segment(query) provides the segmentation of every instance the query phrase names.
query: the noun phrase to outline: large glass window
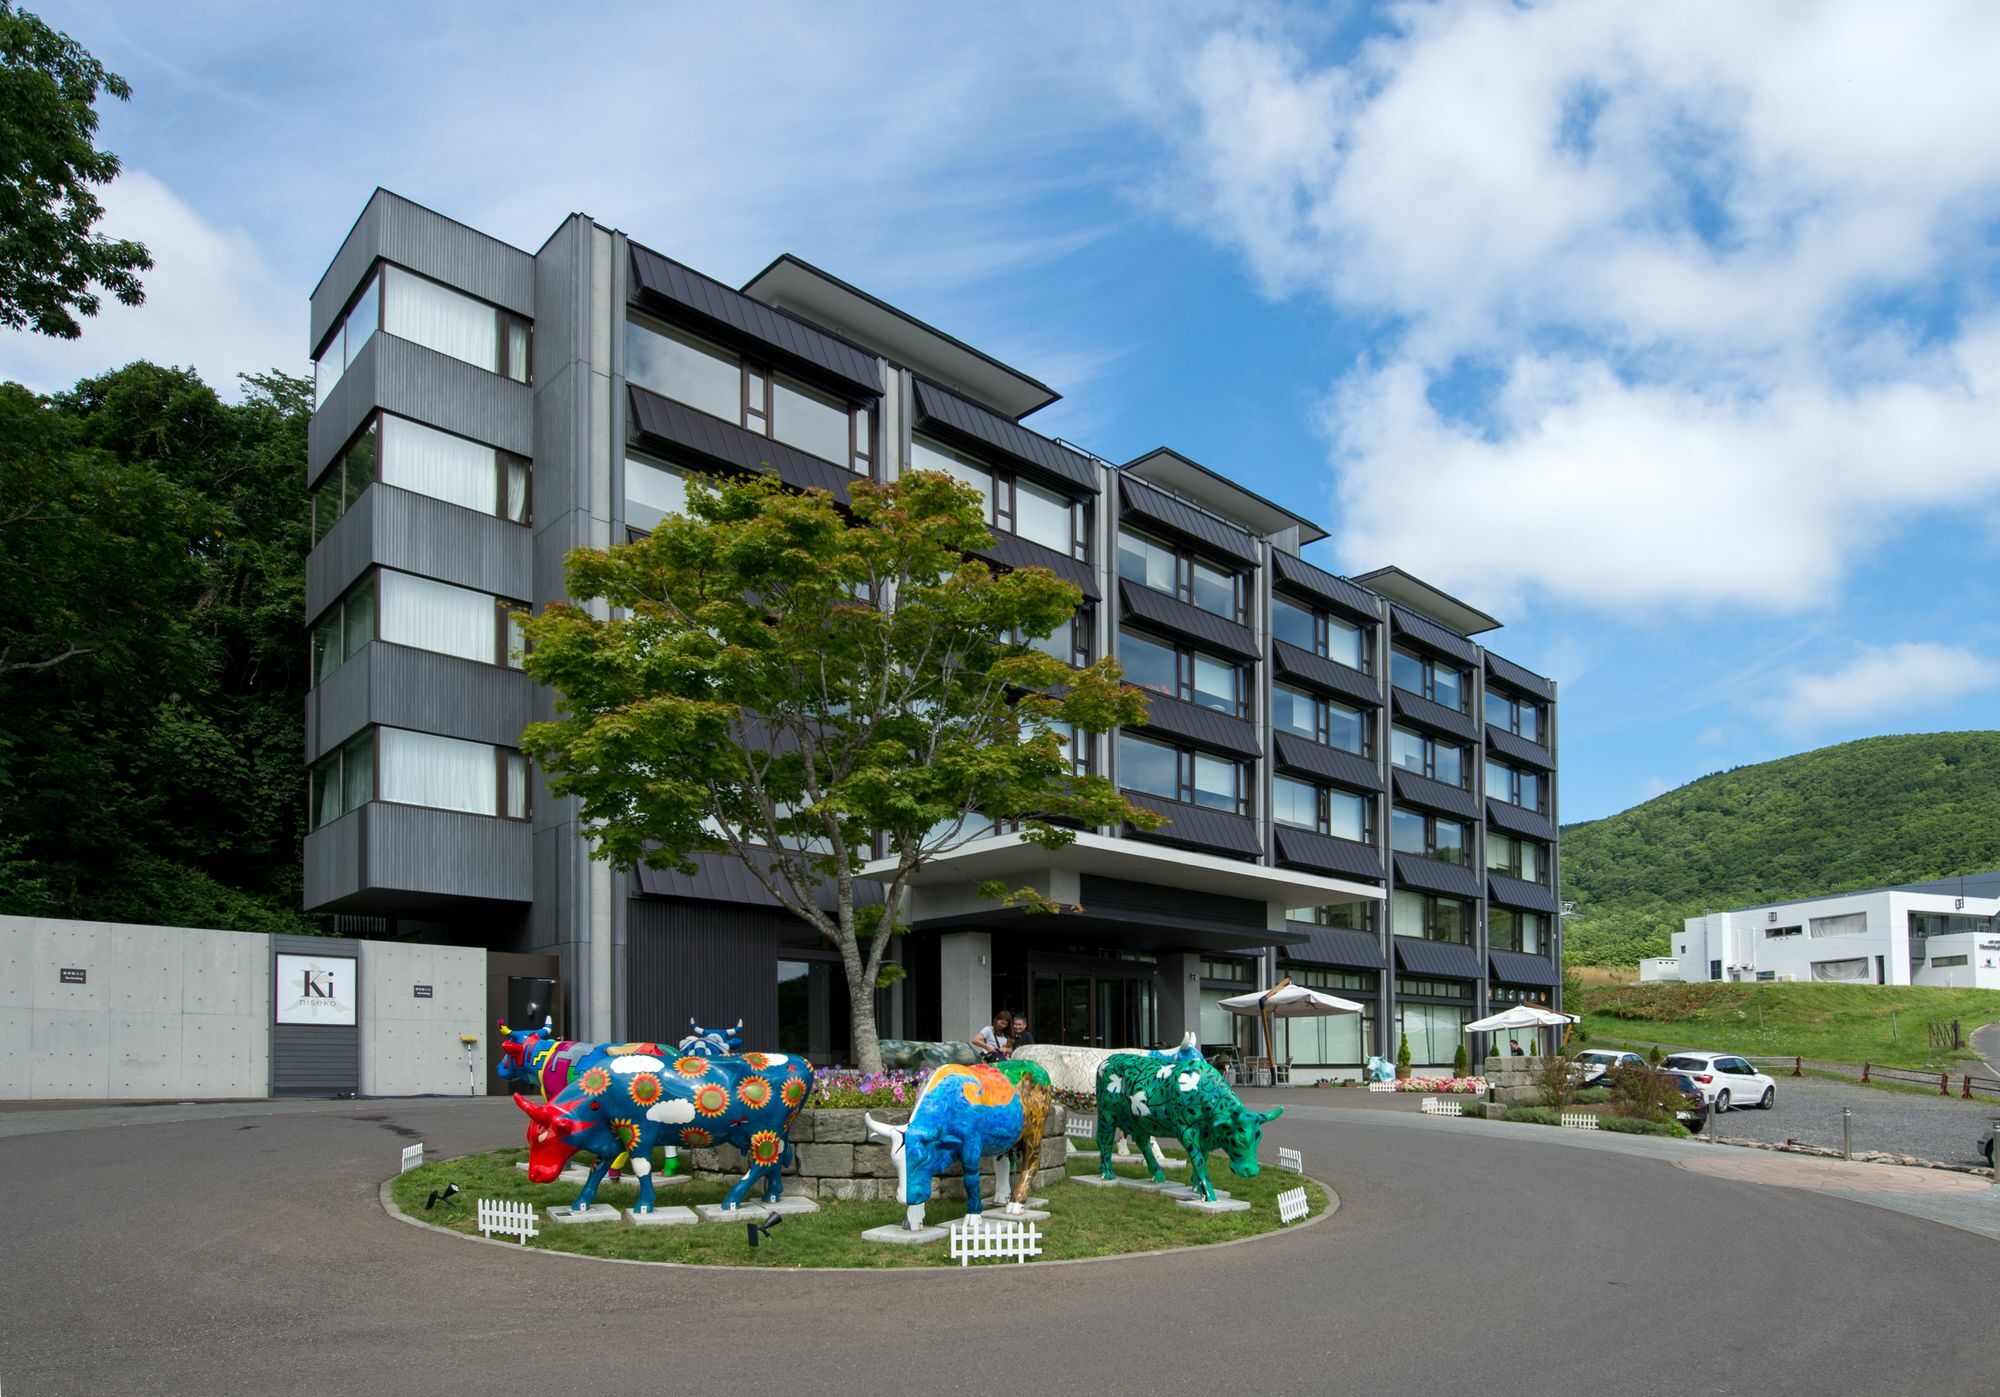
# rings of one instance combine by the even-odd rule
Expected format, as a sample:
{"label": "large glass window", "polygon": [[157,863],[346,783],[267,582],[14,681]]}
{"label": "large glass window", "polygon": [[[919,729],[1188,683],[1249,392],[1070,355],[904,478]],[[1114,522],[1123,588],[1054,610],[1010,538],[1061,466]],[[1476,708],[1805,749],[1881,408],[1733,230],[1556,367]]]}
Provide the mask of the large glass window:
{"label": "large glass window", "polygon": [[1197,652],[1192,652],[1192,699],[1198,705],[1235,716],[1240,710],[1240,691],[1241,669],[1237,664]]}
{"label": "large glass window", "polygon": [[1177,650],[1165,643],[1128,631],[1119,634],[1118,659],[1124,669],[1126,682],[1156,692],[1175,696],[1179,694]]}
{"label": "large glass window", "polygon": [[744,406],[742,365],[738,355],[676,329],[628,318],[626,346],[626,378],[643,387],[717,417],[741,424]]}
{"label": "large glass window", "polygon": [[1399,1000],[1397,1004],[1399,1039],[1408,1039],[1412,1063],[1427,1066],[1440,1066],[1454,1062],[1457,1051],[1467,1042],[1463,1031],[1470,1018],[1470,1011],[1459,1006],[1422,1003]]}
{"label": "large glass window", "polygon": [[489,594],[409,574],[385,570],[380,573],[379,639],[480,662],[519,666],[517,627],[510,614],[514,606]]}
{"label": "large glass window", "polygon": [[1287,910],[1287,920],[1372,932],[1376,929],[1376,900],[1367,900],[1320,907],[1291,908]]}
{"label": "large glass window", "polygon": [[376,729],[379,752],[379,800],[475,814],[525,819],[528,813],[527,761],[521,753],[485,744],[396,728]]}
{"label": "large glass window", "polygon": [[1274,593],[1271,604],[1271,626],[1273,637],[1364,672],[1369,669],[1364,629]]}
{"label": "large glass window", "polygon": [[1118,576],[1235,621],[1244,620],[1242,590],[1237,575],[1190,553],[1126,529],[1119,530],[1118,543]]}
{"label": "large glass window", "polygon": [[1121,732],[1118,739],[1119,781],[1121,787],[1205,807],[1243,813],[1248,803],[1241,762],[1173,747]]}
{"label": "large glass window", "polygon": [[1548,919],[1545,914],[1526,912],[1492,905],[1489,909],[1489,943],[1493,948],[1541,955],[1548,947],[1547,929]]}
{"label": "large glass window", "polygon": [[1515,768],[1490,760],[1486,764],[1486,793],[1489,797],[1532,810],[1543,811],[1543,784],[1539,773]]}
{"label": "large glass window", "polygon": [[942,444],[919,436],[912,438],[911,468],[945,472],[977,489],[985,503],[988,525],[1068,556],[1088,561],[1089,553],[1085,503],[1011,473],[996,469]]}
{"label": "large glass window", "polygon": [[1489,688],[1485,696],[1486,722],[1535,743],[1542,743],[1542,706],[1531,701],[1517,698]]}
{"label": "large glass window", "polygon": [[1242,766],[1238,761],[1194,753],[1193,758],[1193,799],[1196,804],[1229,811],[1239,811],[1243,805]]}
{"label": "large glass window", "polygon": [[1358,842],[1372,842],[1372,802],[1366,797],[1281,775],[1273,780],[1273,817],[1279,822]]}
{"label": "large glass window", "polygon": [[1392,848],[1397,851],[1421,855],[1456,865],[1468,863],[1471,840],[1470,827],[1460,821],[1397,808],[1392,813]]}
{"label": "large glass window", "polygon": [[312,631],[312,682],[315,686],[328,678],[342,663],[375,637],[375,576],[371,573],[351,588],[340,601],[328,609]]}
{"label": "large glass window", "polygon": [[1118,536],[1117,549],[1118,573],[1121,578],[1170,595],[1178,595],[1178,558],[1174,550],[1149,538],[1121,529]]}
{"label": "large glass window", "polygon": [[1488,868],[1525,881],[1546,885],[1548,872],[1546,846],[1533,841],[1518,839],[1489,831],[1486,842]]}
{"label": "large glass window", "polygon": [[337,521],[377,476],[378,448],[378,424],[372,418],[328,468],[311,490],[312,542],[316,547]]}
{"label": "large glass window", "polygon": [[1284,685],[1274,685],[1273,690],[1273,723],[1275,728],[1363,756],[1368,754],[1368,724],[1360,711]]}
{"label": "large glass window", "polygon": [[[1295,1066],[1359,1066],[1373,1050],[1375,1006],[1372,1000],[1363,1000],[1366,1007],[1363,1013],[1277,1020],[1280,1055]],[[1341,996],[1360,990],[1372,991],[1377,978],[1374,974],[1325,971],[1296,966],[1281,966],[1296,984]]]}
{"label": "large glass window", "polygon": [[1391,732],[1391,761],[1393,765],[1444,783],[1463,788],[1467,779],[1466,750],[1462,745],[1428,736],[1401,726],[1393,726]]}
{"label": "large glass window", "polygon": [[1242,667],[1234,661],[1130,631],[1120,631],[1117,652],[1128,682],[1234,716],[1243,716],[1244,706]]}
{"label": "large glass window", "polygon": [[372,733],[365,732],[315,763],[309,771],[309,829],[316,829],[373,799],[373,750]]}
{"label": "large glass window", "polygon": [[1238,579],[1234,573],[1208,564],[1199,559],[1190,559],[1191,599],[1196,606],[1215,615],[1233,618],[1240,612],[1237,594]]}
{"label": "large glass window", "polygon": [[316,404],[320,406],[376,329],[521,382],[529,381],[531,331],[526,319],[400,267],[385,264],[372,276],[315,361]]}
{"label": "large glass window", "polygon": [[1014,532],[1020,536],[1062,554],[1069,554],[1075,541],[1074,508],[1069,498],[1018,477],[1015,483],[1015,505]]}
{"label": "large glass window", "polygon": [[381,478],[385,483],[517,522],[527,522],[526,462],[494,448],[390,414],[382,414]]}
{"label": "large glass window", "polygon": [[1319,700],[1313,696],[1283,685],[1275,685],[1272,692],[1273,728],[1315,741],[1320,740]]}
{"label": "large glass window", "polygon": [[991,469],[957,452],[919,436],[913,436],[911,450],[911,469],[946,473],[978,490],[984,503],[989,524],[991,522],[994,493],[994,474]]}
{"label": "large glass window", "polygon": [[1468,685],[1465,672],[1445,662],[1398,649],[1391,652],[1391,685],[1461,712],[1465,711]]}
{"label": "large glass window", "polygon": [[771,436],[810,454],[831,462],[846,464],[851,456],[852,414],[844,404],[779,375],[773,375]]}
{"label": "large glass window", "polygon": [[1470,944],[1472,927],[1471,904],[1456,899],[1398,890],[1393,896],[1391,932],[1398,935],[1465,944]]}
{"label": "large glass window", "polygon": [[379,273],[372,273],[359,294],[332,333],[315,362],[315,407],[323,406],[345,371],[381,324],[380,287]]}
{"label": "large glass window", "polygon": [[1279,595],[1273,595],[1271,603],[1271,628],[1273,637],[1313,653],[1319,653],[1321,645],[1318,614]]}
{"label": "large glass window", "polygon": [[1273,819],[1279,823],[1314,830],[1321,829],[1321,790],[1314,784],[1283,776],[1275,778],[1273,785]]}
{"label": "large glass window", "polygon": [[1121,732],[1118,741],[1119,784],[1132,790],[1177,800],[1181,798],[1180,769],[1180,753],[1174,748]]}
{"label": "large glass window", "polygon": [[687,473],[676,467],[628,455],[625,459],[625,522],[629,529],[651,533],[666,515],[685,514],[687,495]]}

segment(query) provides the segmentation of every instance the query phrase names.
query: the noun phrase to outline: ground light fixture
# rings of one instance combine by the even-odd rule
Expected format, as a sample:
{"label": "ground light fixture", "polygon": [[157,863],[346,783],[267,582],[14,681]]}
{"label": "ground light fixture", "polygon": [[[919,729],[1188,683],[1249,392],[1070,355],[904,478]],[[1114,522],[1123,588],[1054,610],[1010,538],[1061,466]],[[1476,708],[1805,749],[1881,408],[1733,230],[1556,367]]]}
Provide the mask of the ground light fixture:
{"label": "ground light fixture", "polygon": [[774,1212],[769,1214],[762,1224],[752,1221],[746,1222],[746,1238],[749,1248],[755,1250],[760,1246],[760,1237],[765,1237],[783,1221],[782,1215]]}
{"label": "ground light fixture", "polygon": [[443,1190],[432,1190],[425,1204],[426,1211],[433,1209],[439,1202],[447,1202],[462,1191],[455,1183],[448,1182]]}

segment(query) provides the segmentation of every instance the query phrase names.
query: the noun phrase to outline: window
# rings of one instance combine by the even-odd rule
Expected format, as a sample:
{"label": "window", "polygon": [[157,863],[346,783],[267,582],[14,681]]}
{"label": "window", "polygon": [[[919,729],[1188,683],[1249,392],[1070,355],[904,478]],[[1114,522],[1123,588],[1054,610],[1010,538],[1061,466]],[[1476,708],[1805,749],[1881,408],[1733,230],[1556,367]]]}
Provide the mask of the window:
{"label": "window", "polygon": [[1245,716],[1245,697],[1242,667],[1234,661],[1130,631],[1119,632],[1118,657],[1125,670],[1126,682],[1236,717]]}
{"label": "window", "polygon": [[521,631],[512,614],[517,605],[485,593],[405,573],[385,570],[379,573],[379,615],[378,636],[381,640],[484,663],[520,668]]}
{"label": "window", "polygon": [[315,408],[323,406],[345,371],[381,324],[380,289],[379,274],[372,273],[333,331],[315,362]]}
{"label": "window", "polygon": [[1823,917],[1808,918],[1809,936],[1813,938],[1842,937],[1867,934],[1867,919],[1864,911]]}
{"label": "window", "polygon": [[327,679],[343,662],[376,637],[375,575],[371,572],[349,590],[339,602],[329,608],[312,630],[312,684],[316,686]]}
{"label": "window", "polygon": [[[1278,1020],[1277,1051],[1290,1064],[1305,1066],[1358,1066],[1364,1062],[1374,1044],[1375,1004],[1365,1000],[1363,1013]],[[1376,975],[1345,973],[1294,966],[1280,966],[1292,976],[1293,983],[1338,994],[1361,990],[1374,991]]]}
{"label": "window", "polygon": [[321,476],[310,492],[312,519],[312,543],[315,547],[360,495],[377,478],[378,428],[376,420],[372,418],[368,422]]}
{"label": "window", "polygon": [[368,486],[377,481],[517,523],[529,523],[530,464],[524,458],[387,413],[375,414],[312,488],[313,542],[315,546]]}
{"label": "window", "polygon": [[1396,1007],[1399,1037],[1409,1040],[1412,1063],[1428,1066],[1450,1064],[1466,1041],[1463,1030],[1470,1019],[1470,1010],[1458,1006],[1408,1002],[1399,1000]]}
{"label": "window", "polygon": [[1539,773],[1509,767],[1489,759],[1486,764],[1486,793],[1489,797],[1529,809],[1544,811],[1542,781]]}
{"label": "window", "polygon": [[1360,711],[1284,685],[1274,685],[1272,693],[1273,724],[1276,729],[1363,756],[1370,755],[1369,725]]}
{"label": "window", "polygon": [[1548,874],[1547,847],[1536,842],[1512,838],[1489,830],[1486,843],[1487,853],[1486,865],[1488,869],[1522,880],[1546,886]]}
{"label": "window", "polygon": [[315,361],[316,406],[321,405],[376,329],[524,383],[529,381],[531,330],[528,320],[398,266],[384,264],[370,278]]}
{"label": "window", "polygon": [[1274,593],[1271,604],[1271,629],[1274,638],[1364,672],[1370,669],[1364,629]]}
{"label": "window", "polygon": [[1947,968],[1965,966],[1969,964],[1969,955],[1963,955],[1940,956],[1931,958],[1930,963],[1934,968]]}
{"label": "window", "polygon": [[1392,811],[1392,848],[1398,851],[1421,855],[1464,867],[1470,860],[1471,832],[1468,824],[1442,817],[1398,809]]}
{"label": "window", "polygon": [[1369,798],[1280,775],[1273,781],[1273,819],[1280,823],[1358,842],[1373,842],[1372,802]]}
{"label": "window", "polygon": [[1465,672],[1446,662],[1396,649],[1391,652],[1391,686],[1428,699],[1450,709],[1462,712],[1466,710],[1467,679]]}
{"label": "window", "polygon": [[1235,813],[1247,813],[1247,798],[1241,762],[1173,747],[1121,731],[1118,741],[1118,781],[1123,788]]}
{"label": "window", "polygon": [[369,801],[373,794],[373,752],[372,733],[365,732],[312,765],[309,775],[309,829],[316,829]]}
{"label": "window", "polygon": [[396,728],[375,729],[379,761],[378,800],[483,815],[526,820],[529,812],[527,758],[520,752],[491,745]]}
{"label": "window", "polygon": [[1801,936],[1803,928],[1797,925],[1767,927],[1764,931],[1764,939],[1776,939]]}
{"label": "window", "polygon": [[1239,623],[1246,621],[1244,592],[1237,574],[1198,558],[1187,552],[1126,529],[1120,529],[1117,547],[1118,573],[1121,579],[1131,581]]}
{"label": "window", "polygon": [[1021,537],[1062,554],[1072,554],[1078,534],[1075,516],[1079,506],[1068,497],[1018,477],[1013,483],[1014,501],[1013,532]]}
{"label": "window", "polygon": [[863,475],[873,475],[874,415],[870,407],[848,402],[677,327],[628,316],[625,352],[627,380],[705,413]]}
{"label": "window", "polygon": [[1393,897],[1391,930],[1394,934],[1464,944],[1471,944],[1472,919],[1469,904],[1455,899],[1398,890]]}
{"label": "window", "polygon": [[1532,954],[1545,954],[1549,948],[1547,915],[1494,906],[1489,908],[1489,943],[1492,948]]}
{"label": "window", "polygon": [[1376,931],[1376,910],[1379,904],[1374,899],[1322,907],[1304,907],[1287,909],[1286,920],[1370,932]]}
{"label": "window", "polygon": [[1236,983],[1249,983],[1253,978],[1250,964],[1242,961],[1203,958],[1200,963],[1200,976],[1205,979],[1221,980]]}
{"label": "window", "polygon": [[688,472],[678,467],[627,455],[625,465],[624,503],[626,528],[643,533],[651,533],[665,516],[684,514],[686,508]]}
{"label": "window", "polygon": [[1460,744],[1428,736],[1400,726],[1391,729],[1391,765],[1463,789],[1468,779],[1466,749]]}
{"label": "window", "polygon": [[1489,689],[1485,697],[1486,722],[1531,742],[1542,743],[1542,705]]}

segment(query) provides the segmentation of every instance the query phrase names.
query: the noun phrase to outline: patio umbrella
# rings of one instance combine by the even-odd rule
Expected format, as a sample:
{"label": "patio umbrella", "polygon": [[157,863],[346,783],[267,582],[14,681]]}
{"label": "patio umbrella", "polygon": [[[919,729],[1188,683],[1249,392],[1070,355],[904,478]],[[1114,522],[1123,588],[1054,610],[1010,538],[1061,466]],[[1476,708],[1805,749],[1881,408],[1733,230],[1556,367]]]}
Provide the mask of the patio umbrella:
{"label": "patio umbrella", "polygon": [[1463,1032],[1467,1034],[1479,1032],[1503,1032],[1515,1029],[1561,1025],[1567,1027],[1578,1022],[1578,1016],[1561,1013],[1530,1004],[1519,1004],[1509,1009],[1465,1025]]}
{"label": "patio umbrella", "polygon": [[1270,1022],[1271,1018],[1317,1017],[1366,1012],[1360,1004],[1294,984],[1287,977],[1269,988],[1221,1000],[1220,1006],[1233,1014],[1260,1016],[1267,1054],[1272,1060],[1273,1084],[1276,1082],[1274,1041],[1271,1034]]}

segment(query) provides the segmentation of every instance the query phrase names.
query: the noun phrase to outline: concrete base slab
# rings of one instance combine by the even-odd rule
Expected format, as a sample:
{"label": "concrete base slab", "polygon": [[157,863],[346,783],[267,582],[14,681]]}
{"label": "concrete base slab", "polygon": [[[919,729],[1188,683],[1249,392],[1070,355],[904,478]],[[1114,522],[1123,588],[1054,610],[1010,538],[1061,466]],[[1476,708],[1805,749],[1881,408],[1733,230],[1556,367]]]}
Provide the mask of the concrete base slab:
{"label": "concrete base slab", "polygon": [[794,1195],[769,1203],[746,1201],[733,1210],[719,1203],[699,1204],[695,1208],[703,1222],[732,1222],[759,1221],[774,1213],[784,1216],[815,1213],[819,1211],[819,1204],[814,1200]]}
{"label": "concrete base slab", "polygon": [[1020,1213],[1008,1213],[1003,1210],[992,1210],[982,1215],[985,1223],[1016,1223],[1046,1221],[1051,1215],[1048,1211],[1031,1207],[1027,1207]]}
{"label": "concrete base slab", "polygon": [[611,1222],[619,1221],[621,1215],[618,1209],[602,1203],[594,1203],[589,1209],[579,1212],[565,1206],[548,1206],[545,1211],[552,1222],[568,1225]]}
{"label": "concrete base slab", "polygon": [[935,1225],[912,1231],[898,1224],[891,1224],[865,1230],[860,1234],[863,1240],[892,1245],[912,1246],[943,1241],[949,1237],[949,1227]]}
{"label": "concrete base slab", "polygon": [[628,1222],[641,1226],[664,1226],[695,1225],[699,1220],[693,1209],[681,1206],[672,1206],[662,1208],[656,1207],[652,1212],[641,1212],[635,1209],[626,1209],[625,1216]]}
{"label": "concrete base slab", "polygon": [[1095,1175],[1071,1174],[1068,1179],[1069,1183],[1091,1187],[1115,1187],[1127,1181],[1120,1179],[1105,1179]]}
{"label": "concrete base slab", "polygon": [[1169,1181],[1156,1182],[1149,1179],[1134,1179],[1121,1177],[1114,1182],[1120,1186],[1146,1192],[1161,1192],[1181,1186]]}
{"label": "concrete base slab", "polygon": [[1223,1198],[1212,1201],[1195,1198],[1178,1200],[1175,1206],[1193,1211],[1210,1214],[1248,1211],[1251,1206],[1247,1201]]}
{"label": "concrete base slab", "polygon": [[[1203,1197],[1198,1191],[1188,1184],[1174,1182],[1160,1188],[1161,1195],[1179,1200]],[[1229,1200],[1233,1196],[1228,1190],[1216,1189],[1213,1196],[1218,1200]]]}

